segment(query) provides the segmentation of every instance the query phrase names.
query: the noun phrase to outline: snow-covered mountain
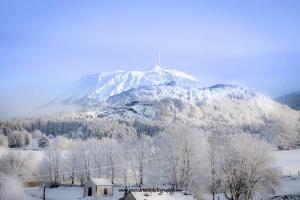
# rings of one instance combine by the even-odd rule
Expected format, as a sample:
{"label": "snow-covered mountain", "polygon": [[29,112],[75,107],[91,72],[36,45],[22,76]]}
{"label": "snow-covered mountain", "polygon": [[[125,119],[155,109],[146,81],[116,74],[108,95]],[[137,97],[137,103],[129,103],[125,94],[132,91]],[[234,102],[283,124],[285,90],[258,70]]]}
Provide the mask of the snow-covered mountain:
{"label": "snow-covered mountain", "polygon": [[100,73],[91,75],[87,75],[82,78],[72,86],[61,96],[57,98],[53,101],[54,103],[71,104],[76,104],[86,106],[93,106],[105,101],[110,97],[133,88],[138,88],[144,86],[151,86],[165,84],[175,83],[179,85],[189,85],[194,84],[198,82],[198,80],[192,76],[178,70],[172,69],[167,68],[160,65],[157,65],[152,68],[148,70],[140,71],[116,71],[111,73],[105,72]]}
{"label": "snow-covered mountain", "polygon": [[[35,119],[25,120],[22,126],[25,130],[31,131],[38,129],[47,134],[56,135],[62,134],[73,137],[114,137],[121,138],[130,137],[135,134],[144,134],[153,135],[175,126],[183,126],[194,127],[203,132],[223,134],[248,133],[264,139],[282,149],[300,147],[300,112],[279,103],[270,98],[240,86],[220,84],[208,87],[200,86],[197,79],[181,71],[170,69],[161,66],[157,66],[151,69],[142,71],[119,71],[111,73],[103,73],[85,76],[70,88],[65,94],[53,101],[57,103],[83,105],[84,111],[56,114]],[[12,128],[19,127],[17,119],[13,124],[9,123],[2,126]]]}
{"label": "snow-covered mountain", "polygon": [[[127,90],[111,96],[108,99],[97,106],[88,107],[87,111],[75,113],[68,113],[61,115],[55,115],[42,120],[47,122],[42,129],[47,130],[54,135],[63,133],[67,135],[80,133],[80,135],[101,137],[109,135],[116,137],[126,137],[132,133],[154,135],[159,132],[174,126],[181,125],[192,127],[197,127],[200,131],[212,133],[217,131],[220,134],[247,133],[256,135],[258,137],[263,138],[276,146],[283,149],[288,148],[293,148],[300,144],[300,112],[292,109],[275,101],[270,98],[252,91],[241,86],[220,84],[209,87],[200,87],[171,81],[171,82],[154,85],[144,85]],[[47,126],[54,123],[57,130]],[[40,126],[38,118],[37,123],[29,127]]]}
{"label": "snow-covered mountain", "polygon": [[280,97],[276,98],[277,101],[283,104],[287,105],[292,108],[298,110],[300,110],[300,91],[296,92],[294,92]]}
{"label": "snow-covered mountain", "polygon": [[185,121],[191,121],[197,125],[201,119],[201,123],[205,121],[209,124],[219,122],[241,127],[255,127],[257,129],[275,121],[289,119],[293,126],[300,127],[299,120],[299,112],[289,108],[263,95],[258,94],[246,88],[236,85],[230,85],[220,84],[208,87],[199,87],[197,79],[190,75],[180,71],[158,65],[148,70],[140,71],[118,71],[110,73],[102,73],[85,76],[71,87],[65,94],[53,101],[57,103],[68,104],[75,104],[83,106],[90,111],[96,111],[96,114],[99,118],[108,116],[122,120],[126,118],[146,120],[168,121],[172,120],[175,116]]}

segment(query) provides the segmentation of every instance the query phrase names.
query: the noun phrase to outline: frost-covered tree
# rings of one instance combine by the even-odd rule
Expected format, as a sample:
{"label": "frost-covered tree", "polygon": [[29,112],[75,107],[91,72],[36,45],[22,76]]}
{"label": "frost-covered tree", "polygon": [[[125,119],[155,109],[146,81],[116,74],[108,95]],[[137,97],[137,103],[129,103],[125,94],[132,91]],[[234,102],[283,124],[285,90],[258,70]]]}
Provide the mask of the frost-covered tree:
{"label": "frost-covered tree", "polygon": [[6,136],[2,135],[0,135],[0,147],[2,147],[6,148],[8,145],[8,138]]}
{"label": "frost-covered tree", "polygon": [[262,131],[263,136],[270,142],[275,145],[281,150],[285,149],[289,149],[293,148],[298,144],[300,136],[299,133],[300,135],[299,129],[298,131],[297,126],[299,126],[299,122],[297,123],[293,120],[286,118],[283,117],[279,118],[279,117],[273,120],[269,120],[268,122]]}
{"label": "frost-covered tree", "polygon": [[39,130],[35,130],[31,132],[31,135],[33,139],[38,139],[42,136],[42,132]]}
{"label": "frost-covered tree", "polygon": [[86,141],[82,140],[79,140],[78,142],[78,146],[80,153],[79,158],[80,156],[80,162],[81,168],[83,173],[81,173],[81,184],[83,184],[86,179],[87,181],[87,178],[91,177],[91,167],[92,160],[89,146]]}
{"label": "frost-covered tree", "polygon": [[163,134],[158,140],[160,158],[162,161],[162,173],[165,178],[170,186],[174,189],[182,189],[191,191],[193,186],[194,181],[199,177],[199,172],[201,172],[201,166],[202,155],[204,158],[206,147],[206,140],[205,135],[200,132],[196,129],[189,127],[180,126],[178,127],[174,127]]}
{"label": "frost-covered tree", "polygon": [[119,168],[118,164],[120,164],[121,157],[122,153],[121,148],[117,140],[115,139],[107,138],[103,138],[103,143],[106,160],[107,166],[107,176],[110,177],[112,182],[114,182]]}
{"label": "frost-covered tree", "polygon": [[153,144],[152,145],[153,142],[151,137],[144,134],[141,134],[137,139],[133,141],[131,147],[130,146],[131,151],[130,151],[132,156],[132,160],[135,161],[135,164],[133,169],[138,172],[138,183],[140,186],[143,185],[143,182],[145,174],[145,169],[146,165],[150,162],[148,161],[151,157],[151,148]]}
{"label": "frost-covered tree", "polygon": [[38,166],[38,162],[36,158],[33,154],[26,152],[7,151],[2,154],[0,158],[0,172],[1,172],[6,175],[12,176],[17,175],[24,177],[28,176],[32,176],[33,174],[36,170]]}
{"label": "frost-covered tree", "polygon": [[76,178],[79,178],[79,174],[82,174],[77,172],[78,171],[83,170],[83,168],[81,164],[81,152],[79,148],[78,147],[78,140],[72,140],[68,146],[67,147],[66,152],[66,156],[65,163],[66,163],[65,167],[66,169],[69,173],[69,177],[72,185],[76,183],[75,182]]}
{"label": "frost-covered tree", "polygon": [[48,146],[49,146],[49,142],[50,142],[47,136],[43,134],[42,134],[38,140],[38,145],[40,148],[44,148]]}
{"label": "frost-covered tree", "polygon": [[26,134],[28,133],[24,131],[14,131],[12,132],[8,135],[8,137],[9,147],[12,148],[20,148],[24,147],[26,143],[25,138]]}
{"label": "frost-covered tree", "polygon": [[106,163],[105,146],[103,142],[103,140],[101,140],[94,138],[90,138],[92,139],[87,140],[89,151],[91,155],[91,157],[93,161],[94,166],[97,168],[98,177],[100,177],[102,176],[104,171],[103,167],[104,167]]}
{"label": "frost-covered tree", "polygon": [[244,134],[232,135],[224,138],[224,142],[221,147],[218,160],[218,164],[220,167],[220,173],[222,189],[227,200],[251,200],[258,195],[264,196],[265,195],[274,192],[274,190],[278,185],[280,181],[279,173],[273,168],[272,164],[273,160],[270,154],[270,147],[264,142],[256,139],[249,135]]}
{"label": "frost-covered tree", "polygon": [[207,139],[208,144],[206,154],[207,155],[206,159],[207,163],[206,168],[207,166],[207,172],[209,172],[204,175],[206,182],[208,191],[211,193],[212,197],[213,200],[215,200],[215,196],[220,190],[220,167],[218,164],[218,157],[221,152],[220,147],[220,146],[222,142],[222,136],[219,135],[219,131],[213,131],[209,137]]}
{"label": "frost-covered tree", "polygon": [[60,185],[61,179],[61,173],[63,173],[64,163],[63,155],[61,149],[60,149],[54,144],[50,146],[45,153],[44,157],[43,166],[42,166],[44,171],[46,172],[50,187],[56,187]]}
{"label": "frost-covered tree", "polygon": [[24,137],[24,140],[25,146],[31,145],[30,144],[32,140],[32,138],[30,134],[28,133],[26,133]]}

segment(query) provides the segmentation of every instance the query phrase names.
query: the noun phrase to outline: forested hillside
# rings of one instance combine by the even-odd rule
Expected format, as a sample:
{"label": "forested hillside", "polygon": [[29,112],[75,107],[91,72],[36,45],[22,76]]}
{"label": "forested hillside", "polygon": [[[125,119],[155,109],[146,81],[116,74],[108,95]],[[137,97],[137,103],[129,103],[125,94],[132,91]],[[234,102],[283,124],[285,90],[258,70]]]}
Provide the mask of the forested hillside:
{"label": "forested hillside", "polygon": [[[167,90],[173,94],[172,98],[165,95],[159,96],[152,94],[148,94],[142,89],[127,92],[111,98],[105,106],[92,108],[91,111],[68,113],[62,113],[34,118],[27,118],[13,119],[1,122],[1,133],[9,138],[11,133],[15,131],[22,131],[33,132],[37,130],[51,138],[59,135],[63,135],[70,138],[86,138],[93,137],[100,138],[104,137],[121,138],[126,138],[132,135],[139,135],[144,134],[153,136],[171,127],[182,125],[193,127],[201,131],[226,135],[238,132],[248,133],[264,139],[280,149],[296,148],[299,144],[300,126],[299,113],[268,98],[250,93],[246,90],[238,88],[227,87],[223,87],[207,88],[199,91],[203,92],[202,100],[198,96],[194,96],[194,100],[184,98],[185,92],[191,91],[180,89],[176,86],[173,90],[180,91],[179,95],[171,91],[172,87]],[[124,95],[130,98],[119,98]],[[159,90],[150,89],[151,92]]]}

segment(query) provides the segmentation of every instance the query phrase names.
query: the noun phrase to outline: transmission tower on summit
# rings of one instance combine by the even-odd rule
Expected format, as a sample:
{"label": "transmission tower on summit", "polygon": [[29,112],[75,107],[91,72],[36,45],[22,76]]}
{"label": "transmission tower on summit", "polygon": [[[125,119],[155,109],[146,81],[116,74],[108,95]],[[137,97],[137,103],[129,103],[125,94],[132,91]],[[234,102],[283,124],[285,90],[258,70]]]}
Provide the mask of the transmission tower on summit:
{"label": "transmission tower on summit", "polygon": [[158,65],[160,66],[161,65],[160,62],[160,50],[158,53]]}

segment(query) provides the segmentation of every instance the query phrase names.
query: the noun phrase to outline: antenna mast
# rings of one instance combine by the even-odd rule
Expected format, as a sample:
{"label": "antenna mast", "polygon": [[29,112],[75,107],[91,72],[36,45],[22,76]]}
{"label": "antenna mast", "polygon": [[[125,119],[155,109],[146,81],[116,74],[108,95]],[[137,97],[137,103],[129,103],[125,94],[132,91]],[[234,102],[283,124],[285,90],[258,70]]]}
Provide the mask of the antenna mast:
{"label": "antenna mast", "polygon": [[158,66],[160,66],[160,51],[158,51]]}

